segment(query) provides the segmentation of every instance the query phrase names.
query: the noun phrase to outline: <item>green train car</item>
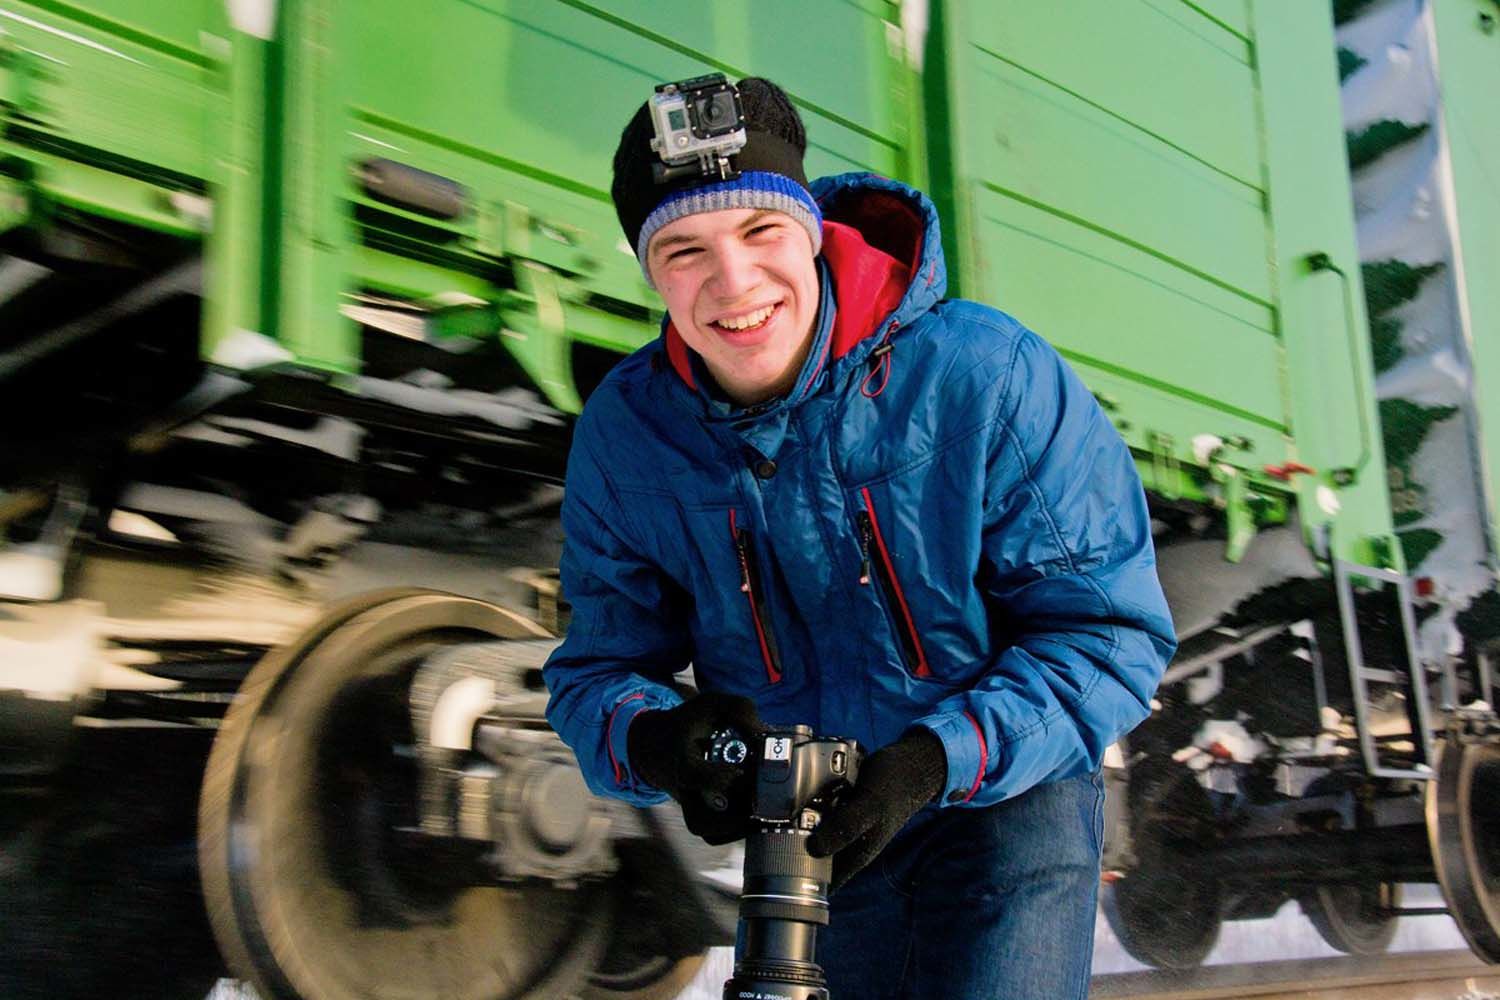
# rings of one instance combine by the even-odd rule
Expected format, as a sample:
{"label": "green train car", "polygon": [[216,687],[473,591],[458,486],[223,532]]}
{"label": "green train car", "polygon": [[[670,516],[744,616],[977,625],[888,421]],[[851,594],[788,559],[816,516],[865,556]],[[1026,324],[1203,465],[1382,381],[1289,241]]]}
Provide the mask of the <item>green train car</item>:
{"label": "green train car", "polygon": [[587,796],[569,754],[544,726],[538,670],[568,612],[556,589],[557,509],[572,417],[616,359],[656,338],[662,309],[621,239],[606,189],[619,125],[654,83],[709,72],[770,77],[789,89],[809,127],[808,175],[871,170],[929,190],[942,213],[952,293],[996,304],[1040,331],[1075,365],[1134,452],[1152,505],[1161,570],[1183,643],[1151,719],[1105,760],[1112,791],[1103,909],[1126,949],[1154,966],[1193,966],[1210,952],[1223,921],[1267,915],[1295,898],[1330,945],[1366,955],[1390,943],[1403,882],[1435,881],[1475,953],[1500,962],[1494,807],[1500,745],[1488,663],[1500,630],[1494,554],[1500,442],[1500,205],[1494,200],[1500,43],[1493,0],[758,0],[692,4],[641,0],[180,0],[0,0],[0,789],[10,910],[0,928],[0,983],[47,980],[53,995],[92,996],[126,978],[151,995],[201,996],[225,963],[268,997],[386,997],[441,987],[456,998],[670,998],[735,927],[724,852],[694,843],[670,810],[631,811]]}

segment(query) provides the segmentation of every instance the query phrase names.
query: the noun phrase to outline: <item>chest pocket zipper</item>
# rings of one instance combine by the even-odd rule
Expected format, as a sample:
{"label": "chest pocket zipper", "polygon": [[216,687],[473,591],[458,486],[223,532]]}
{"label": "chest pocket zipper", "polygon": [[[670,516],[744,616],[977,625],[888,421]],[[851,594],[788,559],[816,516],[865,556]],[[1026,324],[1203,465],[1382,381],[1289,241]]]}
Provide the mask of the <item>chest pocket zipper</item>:
{"label": "chest pocket zipper", "polygon": [[[861,488],[865,508],[856,515],[860,530],[862,555],[860,584],[867,585],[875,578],[882,592],[904,662],[911,673],[918,678],[930,678],[932,673],[904,593],[896,576],[888,548],[883,537],[868,488]],[[871,541],[875,543],[875,553],[871,552]]]}
{"label": "chest pocket zipper", "polygon": [[735,510],[729,510],[730,531],[740,570],[740,589],[747,597],[759,648],[769,682],[775,684],[782,680],[782,670],[773,634],[767,625],[764,601],[749,531],[738,527]]}

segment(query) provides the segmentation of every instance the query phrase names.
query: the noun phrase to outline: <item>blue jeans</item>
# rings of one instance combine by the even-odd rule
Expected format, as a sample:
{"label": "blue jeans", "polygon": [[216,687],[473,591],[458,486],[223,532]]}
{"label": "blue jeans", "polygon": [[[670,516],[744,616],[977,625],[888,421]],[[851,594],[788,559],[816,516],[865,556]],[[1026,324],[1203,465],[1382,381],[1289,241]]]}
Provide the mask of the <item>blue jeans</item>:
{"label": "blue jeans", "polygon": [[1103,781],[1097,773],[1038,786],[1017,798],[979,809],[951,808],[920,814],[880,856],[831,898],[831,926],[819,930],[817,957],[827,976],[832,1000],[1082,1000],[1088,994],[1103,831]]}

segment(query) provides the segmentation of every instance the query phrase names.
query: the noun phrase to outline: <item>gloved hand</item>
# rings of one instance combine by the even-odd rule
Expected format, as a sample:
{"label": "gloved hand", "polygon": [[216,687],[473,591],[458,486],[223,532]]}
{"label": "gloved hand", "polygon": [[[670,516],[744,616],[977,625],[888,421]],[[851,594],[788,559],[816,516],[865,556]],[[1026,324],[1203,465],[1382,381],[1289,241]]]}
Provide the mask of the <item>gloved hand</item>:
{"label": "gloved hand", "polygon": [[946,784],[947,768],[946,753],[939,737],[930,730],[920,726],[911,730],[897,742],[870,755],[861,763],[855,785],[832,807],[808,839],[807,850],[815,857],[833,856],[833,874],[830,891],[835,891],[879,855],[892,838],[921,807],[934,799]]}
{"label": "gloved hand", "polygon": [[704,757],[716,732],[731,728],[751,744],[768,729],[760,719],[754,702],[744,697],[717,692],[702,692],[672,709],[643,711],[631,720],[626,739],[630,767],[646,782],[668,793],[681,805],[688,830],[712,845],[725,844],[746,836],[753,786],[750,773],[744,769],[709,763]]}

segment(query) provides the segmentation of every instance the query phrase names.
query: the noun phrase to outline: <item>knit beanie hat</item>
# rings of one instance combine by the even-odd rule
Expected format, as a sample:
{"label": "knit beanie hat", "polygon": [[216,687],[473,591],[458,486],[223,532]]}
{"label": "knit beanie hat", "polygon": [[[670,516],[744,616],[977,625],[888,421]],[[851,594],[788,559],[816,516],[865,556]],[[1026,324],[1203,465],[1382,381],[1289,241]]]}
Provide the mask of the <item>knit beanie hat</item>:
{"label": "knit beanie hat", "polygon": [[806,131],[787,93],[764,78],[748,77],[738,83],[747,137],[745,147],[731,159],[741,175],[729,181],[692,177],[659,184],[653,178],[652,164],[660,159],[650,145],[654,132],[648,105],[644,102],[624,129],[614,157],[611,194],[621,225],[650,284],[646,253],[652,237],[665,225],[691,214],[728,209],[761,208],[783,212],[801,224],[811,238],[814,256],[821,250],[822,215],[808,188],[802,161],[806,150]]}

